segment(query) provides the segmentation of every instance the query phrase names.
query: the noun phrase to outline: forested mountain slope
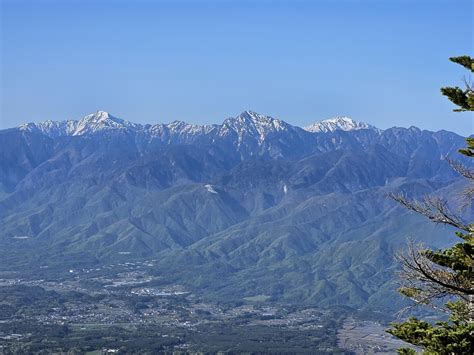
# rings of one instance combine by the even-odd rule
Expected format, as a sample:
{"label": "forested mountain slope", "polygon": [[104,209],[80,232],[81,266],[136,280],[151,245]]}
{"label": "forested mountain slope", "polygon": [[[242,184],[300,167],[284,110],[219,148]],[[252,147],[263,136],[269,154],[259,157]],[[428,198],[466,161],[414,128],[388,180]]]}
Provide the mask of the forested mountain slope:
{"label": "forested mountain slope", "polygon": [[447,131],[431,132],[412,127],[382,130],[347,118],[338,118],[313,124],[305,130],[274,118],[247,111],[234,118],[228,118],[220,125],[199,126],[176,121],[169,124],[141,125],[118,119],[104,112],[97,112],[78,121],[31,123],[0,132],[0,268],[4,270],[49,265],[102,264],[124,259],[157,258],[156,272],[218,299],[235,299],[262,294],[281,301],[296,301],[327,305],[342,304],[354,307],[367,306],[376,309],[395,309],[399,298],[386,298],[393,293],[394,252],[405,244],[407,237],[421,237],[433,245],[447,243],[449,232],[401,209],[385,196],[389,191],[400,191],[414,197],[432,193],[448,197],[455,206],[456,192],[462,188],[462,181],[443,159],[464,145],[464,138]]}

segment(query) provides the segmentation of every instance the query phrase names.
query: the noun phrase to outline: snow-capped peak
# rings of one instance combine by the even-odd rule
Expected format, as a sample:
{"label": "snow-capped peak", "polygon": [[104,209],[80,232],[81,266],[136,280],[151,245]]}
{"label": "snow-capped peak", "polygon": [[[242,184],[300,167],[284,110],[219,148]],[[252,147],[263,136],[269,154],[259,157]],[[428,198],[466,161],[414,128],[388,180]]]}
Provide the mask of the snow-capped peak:
{"label": "snow-capped peak", "polygon": [[20,130],[30,131],[39,130],[44,134],[51,137],[68,136],[78,136],[100,132],[106,130],[136,130],[141,128],[141,125],[129,122],[113,116],[104,111],[96,111],[98,112],[86,116],[79,120],[54,121],[48,120],[37,123],[26,123],[19,126]]}
{"label": "snow-capped peak", "polygon": [[276,132],[289,130],[291,126],[283,121],[269,116],[259,114],[252,111],[245,111],[234,118],[229,118],[225,120],[220,129],[220,135],[226,135],[231,131],[235,132],[238,135],[240,143],[245,137],[258,137],[259,144],[263,142],[268,134]]}
{"label": "snow-capped peak", "polygon": [[31,122],[22,124],[17,127],[22,131],[30,131],[28,132],[38,131],[50,137],[57,137],[67,135],[71,135],[75,130],[77,125],[77,121],[72,120],[58,121],[47,120],[42,122],[36,123]]}
{"label": "snow-capped peak", "polygon": [[134,130],[141,127],[141,125],[132,123],[113,116],[107,112],[103,111],[97,111],[96,113],[88,115],[78,121],[75,131],[70,135],[83,135],[89,133],[94,133],[102,130],[115,129],[129,129]]}
{"label": "snow-capped peak", "polygon": [[338,130],[347,131],[367,129],[379,130],[373,126],[363,122],[356,121],[348,117],[344,116],[338,116],[336,117],[317,122],[303,128],[307,131],[312,132],[332,132]]}
{"label": "snow-capped peak", "polygon": [[236,118],[237,121],[245,122],[249,122],[255,126],[255,127],[259,127],[263,129],[266,128],[270,130],[276,130],[274,131],[284,130],[286,123],[278,119],[268,116],[257,113],[256,112],[247,110],[242,113],[238,116]]}

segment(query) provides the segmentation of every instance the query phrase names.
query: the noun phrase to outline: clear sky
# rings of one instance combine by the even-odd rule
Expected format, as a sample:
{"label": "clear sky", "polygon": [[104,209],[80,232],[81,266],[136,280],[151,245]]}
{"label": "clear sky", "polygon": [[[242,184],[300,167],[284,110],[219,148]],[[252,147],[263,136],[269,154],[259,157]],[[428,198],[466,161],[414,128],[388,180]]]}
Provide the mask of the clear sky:
{"label": "clear sky", "polygon": [[168,122],[177,119],[195,123],[218,123],[247,109],[274,116],[299,126],[336,115],[346,115],[382,128],[413,125],[430,130],[448,129],[466,135],[474,132],[472,115],[451,113],[452,106],[439,92],[440,86],[461,85],[466,71],[447,60],[451,55],[473,54],[473,8],[470,0],[421,0],[233,1],[61,0],[1,0],[1,107],[0,128],[12,127],[22,122],[55,119],[78,118],[98,110],[104,110],[127,120],[144,123]]}

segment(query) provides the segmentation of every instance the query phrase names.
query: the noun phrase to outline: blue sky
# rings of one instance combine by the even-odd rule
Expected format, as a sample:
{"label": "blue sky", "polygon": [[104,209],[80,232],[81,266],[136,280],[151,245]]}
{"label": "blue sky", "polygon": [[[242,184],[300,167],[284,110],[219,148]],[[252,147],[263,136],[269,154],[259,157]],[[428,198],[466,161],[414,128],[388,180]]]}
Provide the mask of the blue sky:
{"label": "blue sky", "polygon": [[448,61],[449,56],[473,53],[473,10],[470,1],[457,0],[303,1],[116,1],[108,0],[86,1],[1,0],[1,107],[0,128],[13,127],[21,122],[51,119],[78,118],[101,109],[131,121],[146,123],[166,122],[178,119],[196,123],[218,123],[247,109],[274,116],[299,126],[335,115],[347,115],[382,128],[413,125],[430,130],[448,129],[465,135],[474,133],[472,115],[452,113],[452,106],[439,92],[440,86],[461,85],[465,70]]}

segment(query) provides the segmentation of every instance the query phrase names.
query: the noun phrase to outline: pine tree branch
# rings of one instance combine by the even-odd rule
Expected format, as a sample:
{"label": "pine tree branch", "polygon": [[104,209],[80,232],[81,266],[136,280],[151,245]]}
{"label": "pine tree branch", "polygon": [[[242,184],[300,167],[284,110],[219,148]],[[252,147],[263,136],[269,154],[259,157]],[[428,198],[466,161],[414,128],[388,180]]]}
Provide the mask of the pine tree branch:
{"label": "pine tree branch", "polygon": [[474,59],[469,56],[465,55],[461,56],[451,57],[448,59],[453,62],[461,65],[472,72],[474,72]]}
{"label": "pine tree branch", "polygon": [[411,298],[415,298],[421,303],[430,304],[431,300],[451,296],[456,296],[468,301],[470,295],[474,295],[474,290],[470,278],[460,277],[457,273],[448,271],[447,268],[440,267],[423,255],[424,251],[421,246],[416,247],[411,241],[406,252],[397,254],[396,257],[402,267],[400,274],[402,280],[404,280],[403,287],[412,292],[402,292]]}
{"label": "pine tree branch", "polygon": [[422,200],[424,201],[410,200],[402,193],[389,193],[388,196],[408,209],[424,216],[434,222],[449,225],[469,233],[474,233],[474,226],[465,223],[458,217],[450,212],[444,200],[438,198],[427,196]]}
{"label": "pine tree branch", "polygon": [[445,159],[454,171],[461,175],[462,176],[468,179],[474,180],[474,171],[470,169],[458,161],[456,161],[446,156]]}

